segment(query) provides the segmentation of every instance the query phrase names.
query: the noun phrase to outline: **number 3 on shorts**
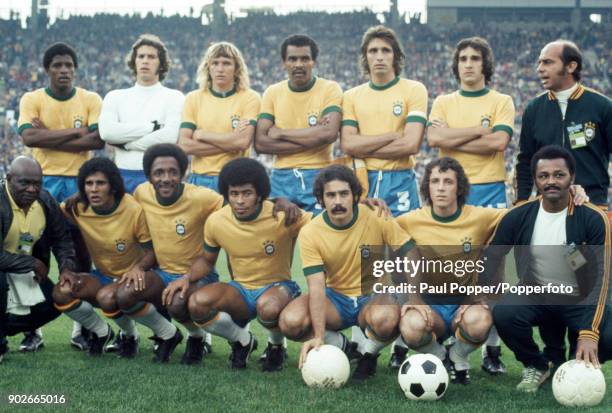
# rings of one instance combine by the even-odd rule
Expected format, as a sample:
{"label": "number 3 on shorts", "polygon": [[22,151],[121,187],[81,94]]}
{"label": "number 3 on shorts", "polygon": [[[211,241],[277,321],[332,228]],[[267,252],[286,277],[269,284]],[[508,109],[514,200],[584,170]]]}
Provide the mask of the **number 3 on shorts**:
{"label": "number 3 on shorts", "polygon": [[410,203],[409,192],[407,191],[400,191],[402,192],[397,192],[396,194],[398,198],[398,203],[397,207],[398,211],[405,212],[410,211]]}

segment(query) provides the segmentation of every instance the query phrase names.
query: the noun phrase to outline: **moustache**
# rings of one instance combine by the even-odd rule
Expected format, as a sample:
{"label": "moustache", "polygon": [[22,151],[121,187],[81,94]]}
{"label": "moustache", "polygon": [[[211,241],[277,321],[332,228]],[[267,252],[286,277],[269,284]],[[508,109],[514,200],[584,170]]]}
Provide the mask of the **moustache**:
{"label": "moustache", "polygon": [[347,212],[347,209],[341,206],[337,206],[332,209],[332,213],[338,213],[338,212],[342,213]]}
{"label": "moustache", "polygon": [[549,191],[547,190],[554,189],[560,191],[561,189],[561,188],[555,185],[549,185],[551,186],[546,186],[544,189],[544,191]]}

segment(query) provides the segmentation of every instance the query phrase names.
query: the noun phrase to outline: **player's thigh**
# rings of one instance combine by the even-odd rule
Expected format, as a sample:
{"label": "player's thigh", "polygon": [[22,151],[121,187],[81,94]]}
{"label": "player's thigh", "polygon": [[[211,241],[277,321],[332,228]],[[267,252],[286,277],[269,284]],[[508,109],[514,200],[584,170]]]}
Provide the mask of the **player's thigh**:
{"label": "player's thigh", "polygon": [[[256,306],[257,314],[261,317],[265,319],[277,318],[283,310],[295,297],[299,295],[299,288],[293,288],[290,286],[281,284],[279,285],[275,285],[269,288],[257,298]],[[263,317],[261,316],[269,315],[271,317]]]}
{"label": "player's thigh", "polygon": [[190,312],[203,308],[210,310],[222,311],[228,313],[234,320],[245,320],[249,318],[249,309],[242,295],[237,289],[226,283],[220,282],[207,285],[200,288],[192,294],[189,300],[189,306]]}
{"label": "player's thigh", "polygon": [[161,308],[161,296],[165,286],[163,280],[153,271],[147,271],[144,276],[145,288],[137,291],[133,282],[128,287],[126,282],[122,283],[120,288],[117,291],[117,298],[119,306],[125,309],[133,306],[140,302],[146,302],[153,303],[156,307]]}

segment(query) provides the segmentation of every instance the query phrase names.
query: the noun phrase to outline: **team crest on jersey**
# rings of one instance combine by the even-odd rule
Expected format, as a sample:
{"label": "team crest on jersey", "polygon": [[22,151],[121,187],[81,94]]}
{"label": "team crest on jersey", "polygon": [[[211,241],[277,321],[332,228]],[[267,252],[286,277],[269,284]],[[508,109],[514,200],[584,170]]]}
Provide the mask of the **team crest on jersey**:
{"label": "team crest on jersey", "polygon": [[362,259],[366,260],[370,258],[371,252],[369,247],[365,245],[360,246],[361,254]]}
{"label": "team crest on jersey", "polygon": [[584,128],[584,133],[587,140],[590,141],[595,137],[596,128],[596,124],[592,122],[586,122]]}
{"label": "team crest on jersey", "polygon": [[318,119],[318,113],[316,112],[311,112],[309,113],[308,114],[307,121],[309,126],[312,127],[317,125]]}
{"label": "team crest on jersey", "polygon": [[481,126],[485,127],[486,128],[490,127],[491,123],[491,119],[490,115],[483,115],[485,116],[481,116]]}
{"label": "team crest on jersey", "polygon": [[403,102],[399,101],[397,101],[393,103],[393,110],[392,108],[393,113],[395,116],[399,116],[402,114],[403,110]]}
{"label": "team crest on jersey", "polygon": [[463,248],[463,252],[466,253],[467,253],[471,252],[472,248],[472,241],[471,237],[467,237],[461,240]]}
{"label": "team crest on jersey", "polygon": [[175,229],[177,234],[181,236],[183,236],[186,232],[185,221],[181,219],[177,219],[175,222]]}
{"label": "team crest on jersey", "polygon": [[264,250],[265,254],[269,256],[273,255],[275,251],[274,241],[271,240],[267,240],[263,242]]}
{"label": "team crest on jersey", "polygon": [[231,116],[231,125],[232,129],[236,129],[240,120],[240,116],[235,114]]}
{"label": "team crest on jersey", "polygon": [[127,246],[127,244],[126,240],[122,239],[117,239],[116,241],[115,239],[116,250],[121,253],[125,251]]}
{"label": "team crest on jersey", "polygon": [[83,119],[81,116],[77,115],[78,116],[74,116],[73,121],[73,127],[75,128],[79,128],[83,127]]}

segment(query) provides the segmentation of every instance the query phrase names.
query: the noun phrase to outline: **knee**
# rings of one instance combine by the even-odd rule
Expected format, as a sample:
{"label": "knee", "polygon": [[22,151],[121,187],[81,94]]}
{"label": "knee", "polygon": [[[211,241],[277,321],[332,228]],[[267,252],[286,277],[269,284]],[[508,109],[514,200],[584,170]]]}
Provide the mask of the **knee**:
{"label": "knee", "polygon": [[270,299],[265,301],[259,300],[256,305],[256,309],[259,320],[266,322],[267,321],[271,322],[273,321],[277,321],[279,317],[282,310],[281,305],[278,300]]}
{"label": "knee", "polygon": [[399,311],[385,310],[384,306],[373,306],[369,311],[366,318],[367,327],[374,332],[375,335],[382,339],[389,339],[397,335],[399,320]]}
{"label": "knee", "polygon": [[293,340],[297,340],[304,336],[310,324],[310,317],[306,314],[300,314],[295,311],[288,311],[286,310],[281,312],[279,319],[279,327],[284,336]]}
{"label": "knee", "polygon": [[96,295],[96,299],[102,310],[108,313],[117,311],[117,304],[116,291],[111,290],[104,288],[100,289]]}
{"label": "knee", "polygon": [[124,311],[128,310],[136,305],[137,301],[134,296],[135,291],[132,287],[126,288],[124,284],[114,293],[115,304],[120,310]]}
{"label": "knee", "polygon": [[70,303],[74,299],[72,295],[70,287],[67,285],[62,286],[58,283],[53,287],[52,296],[54,303],[58,305],[65,305]]}
{"label": "knee", "polygon": [[486,340],[489,331],[492,325],[492,316],[489,310],[483,308],[473,307],[469,307],[462,316],[462,320],[460,324],[461,328],[475,341],[480,342]]}
{"label": "knee", "polygon": [[[205,318],[209,315],[212,308],[209,300],[206,294],[205,294],[200,291],[196,291],[188,298],[186,303],[183,304],[183,310],[186,306],[186,309],[190,317],[195,320],[200,320]],[[173,305],[175,302],[177,297],[176,296],[174,301],[173,299]],[[180,300],[184,302],[186,300]],[[172,311],[169,312],[172,314]]]}
{"label": "knee", "polygon": [[418,347],[426,331],[427,324],[425,320],[417,310],[410,310],[400,319],[400,332],[403,339],[408,346],[413,347]]}

